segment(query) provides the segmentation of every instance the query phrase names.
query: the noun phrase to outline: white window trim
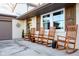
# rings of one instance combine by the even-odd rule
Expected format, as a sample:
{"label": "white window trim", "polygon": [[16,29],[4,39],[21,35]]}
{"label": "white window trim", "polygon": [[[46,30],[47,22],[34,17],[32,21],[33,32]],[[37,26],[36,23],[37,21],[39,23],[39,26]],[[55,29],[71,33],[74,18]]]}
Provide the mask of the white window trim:
{"label": "white window trim", "polygon": [[[43,27],[43,17],[44,15],[48,15],[48,13],[51,17],[50,13],[51,12],[41,15],[41,20],[42,24],[41,24]],[[46,33],[49,29],[45,29]],[[48,18],[50,19],[50,17]],[[49,21],[50,21],[51,20],[49,20]]]}
{"label": "white window trim", "polygon": [[[53,18],[53,13],[63,10],[64,15],[63,19],[64,17],[64,28],[62,29],[56,29],[57,32],[59,32],[63,31],[64,33],[65,29],[65,8],[61,8],[63,9],[56,10],[52,12],[52,20]],[[54,21],[54,20],[53,19],[53,21]]]}
{"label": "white window trim", "polygon": [[[52,20],[53,22],[53,13],[63,10],[64,16],[64,28],[62,29],[56,29],[57,32],[61,32],[61,31],[65,32],[65,8],[64,8],[57,10],[47,13],[41,15],[41,20],[42,24],[41,24],[43,27],[43,17],[44,15],[48,15],[49,13],[50,17],[49,16],[50,20],[49,19],[50,23],[51,21],[50,21],[52,16]],[[46,28],[45,31],[48,31],[50,29],[47,30]],[[51,23],[50,24],[51,27]],[[53,24],[52,23],[52,25],[53,25]]]}

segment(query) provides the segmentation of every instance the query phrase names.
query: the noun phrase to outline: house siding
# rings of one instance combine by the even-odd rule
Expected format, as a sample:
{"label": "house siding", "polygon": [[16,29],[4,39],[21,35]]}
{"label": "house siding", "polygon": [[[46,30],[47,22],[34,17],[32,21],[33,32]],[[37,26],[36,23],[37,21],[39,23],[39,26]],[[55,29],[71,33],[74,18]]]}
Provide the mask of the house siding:
{"label": "house siding", "polygon": [[40,27],[40,19],[41,19],[40,15],[38,16],[36,16],[36,31],[39,31]]}
{"label": "house siding", "polygon": [[66,26],[69,25],[75,25],[76,23],[76,4],[74,4],[70,6],[66,6],[65,9],[65,28],[66,30]]}

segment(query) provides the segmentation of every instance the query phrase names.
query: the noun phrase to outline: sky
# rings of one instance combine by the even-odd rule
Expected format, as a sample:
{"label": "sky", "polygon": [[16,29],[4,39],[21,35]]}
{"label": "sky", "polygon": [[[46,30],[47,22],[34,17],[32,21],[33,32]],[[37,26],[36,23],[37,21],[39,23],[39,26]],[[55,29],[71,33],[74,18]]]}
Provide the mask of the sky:
{"label": "sky", "polygon": [[[0,13],[2,14],[6,14],[19,16],[25,13],[26,11],[27,13],[27,3],[16,3],[18,4],[14,3],[0,3]],[[35,7],[30,6],[29,8],[28,6],[28,10],[30,10],[34,8]],[[37,3],[36,4],[37,6]],[[15,8],[15,6],[16,6],[16,7]],[[13,10],[13,8],[14,8],[14,9]]]}

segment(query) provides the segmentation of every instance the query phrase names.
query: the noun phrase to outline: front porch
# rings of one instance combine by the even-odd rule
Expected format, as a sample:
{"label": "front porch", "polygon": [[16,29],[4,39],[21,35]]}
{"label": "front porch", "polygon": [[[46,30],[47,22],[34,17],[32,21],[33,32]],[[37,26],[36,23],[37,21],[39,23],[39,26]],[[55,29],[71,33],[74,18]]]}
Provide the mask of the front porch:
{"label": "front porch", "polygon": [[12,40],[8,40],[0,41],[0,55],[5,56],[70,56],[74,55],[75,56],[79,56],[79,50],[76,52],[72,54],[67,54],[64,50],[60,50],[54,49],[50,47],[47,47],[44,45],[39,44],[30,42],[31,41],[25,41],[22,39],[16,39]]}
{"label": "front porch", "polygon": [[[0,39],[8,39],[3,41],[0,41],[0,55],[5,56],[3,55],[7,56],[6,55],[10,56],[8,55],[15,56],[13,55],[18,56],[64,56],[77,55],[75,56],[79,55],[79,51],[76,52],[72,54],[67,54],[65,50],[62,50],[54,49],[51,47],[46,47],[45,45],[34,43],[30,41],[24,41],[24,39],[19,39],[22,38],[23,35],[27,36],[30,32],[31,29],[34,28],[35,28],[35,33],[33,34],[37,34],[38,37],[40,32],[41,32],[40,29],[42,27],[46,30],[42,32],[45,32],[44,35],[48,35],[49,33],[50,27],[56,27],[56,31],[55,40],[57,40],[57,36],[59,35],[60,36],[66,36],[66,27],[67,29],[66,25],[76,25],[77,23],[78,27],[78,30],[79,28],[79,4],[73,3],[72,4],[68,3],[47,3],[49,4],[45,4],[38,7],[34,9],[32,9],[32,11],[27,12],[24,14],[16,18],[17,17],[12,17],[12,19],[10,19],[10,21],[4,22],[3,21],[3,20],[6,21],[6,18],[5,17],[1,17],[1,18],[0,22],[1,21],[0,25],[1,23],[0,30],[1,28],[0,33],[2,33],[0,37]],[[79,30],[77,32],[78,33],[77,40],[77,46],[78,47],[75,47],[79,49]],[[11,23],[9,24],[8,22],[9,22]],[[9,26],[6,28],[7,27],[4,26]],[[8,31],[9,34],[7,34]],[[5,29],[4,31],[2,30]],[[10,39],[11,39],[13,40],[9,40]],[[5,30],[7,29],[7,31]],[[58,24],[60,25],[57,25]],[[6,34],[6,37],[5,35]]]}

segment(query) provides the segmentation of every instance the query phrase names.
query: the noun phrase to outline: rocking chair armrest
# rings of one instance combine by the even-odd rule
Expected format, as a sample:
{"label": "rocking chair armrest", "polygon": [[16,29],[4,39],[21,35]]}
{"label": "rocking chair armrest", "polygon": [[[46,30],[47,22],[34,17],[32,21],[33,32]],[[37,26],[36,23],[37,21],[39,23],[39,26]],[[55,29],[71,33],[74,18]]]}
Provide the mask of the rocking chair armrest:
{"label": "rocking chair armrest", "polygon": [[68,39],[72,38],[73,39],[75,38],[68,36],[67,37],[63,36],[57,36],[59,39],[59,37]]}
{"label": "rocking chair armrest", "polygon": [[75,39],[75,38],[68,36],[67,38],[71,39]]}
{"label": "rocking chair armrest", "polygon": [[35,37],[38,37],[38,34],[34,34]]}
{"label": "rocking chair armrest", "polygon": [[35,35],[39,35],[37,34],[32,34]]}
{"label": "rocking chair armrest", "polygon": [[55,36],[44,35],[44,36],[53,37]]}
{"label": "rocking chair armrest", "polygon": [[51,37],[56,37],[54,36],[48,36]]}
{"label": "rocking chair armrest", "polygon": [[57,38],[62,37],[60,38],[65,38],[67,37],[61,36],[58,35]]}
{"label": "rocking chair armrest", "polygon": [[59,36],[57,36],[57,39],[63,41],[65,41],[58,38],[60,37],[60,38],[71,39],[69,37]]}
{"label": "rocking chair armrest", "polygon": [[43,36],[47,36],[49,35],[45,35]]}

